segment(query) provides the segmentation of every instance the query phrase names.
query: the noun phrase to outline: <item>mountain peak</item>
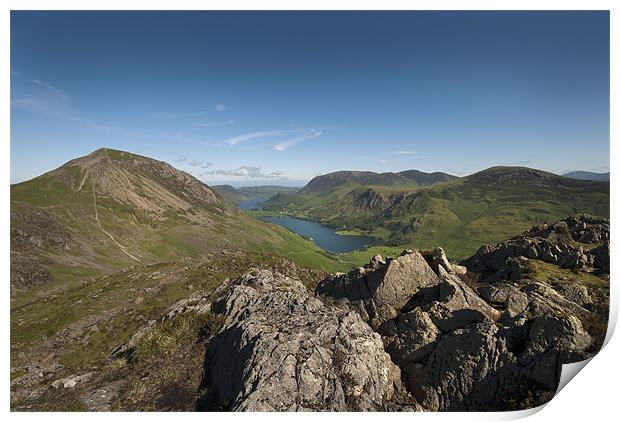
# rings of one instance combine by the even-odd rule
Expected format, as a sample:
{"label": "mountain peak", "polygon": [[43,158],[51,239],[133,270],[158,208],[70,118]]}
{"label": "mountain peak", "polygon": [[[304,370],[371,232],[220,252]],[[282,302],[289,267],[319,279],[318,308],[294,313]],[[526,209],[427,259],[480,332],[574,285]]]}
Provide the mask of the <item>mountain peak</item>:
{"label": "mountain peak", "polygon": [[130,204],[138,209],[161,215],[168,209],[184,211],[191,209],[201,209],[208,205],[214,205],[224,208],[229,208],[224,201],[208,186],[186,172],[177,169],[165,162],[123,151],[106,148],[100,148],[87,155],[71,160],[60,167],[23,184],[30,185],[55,185],[62,189],[76,194],[93,191],[97,196],[101,196],[121,204]]}

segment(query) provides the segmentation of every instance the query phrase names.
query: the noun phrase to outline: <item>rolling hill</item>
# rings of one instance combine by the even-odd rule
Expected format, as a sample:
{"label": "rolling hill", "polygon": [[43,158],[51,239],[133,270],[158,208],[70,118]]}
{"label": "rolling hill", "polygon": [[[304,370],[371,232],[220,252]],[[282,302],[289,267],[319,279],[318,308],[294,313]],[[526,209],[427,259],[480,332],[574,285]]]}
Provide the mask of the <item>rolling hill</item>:
{"label": "rolling hill", "polygon": [[441,243],[452,256],[463,258],[473,253],[479,245],[498,241],[517,234],[535,224],[557,220],[577,212],[609,217],[609,182],[578,180],[524,167],[493,167],[463,178],[433,179],[435,183],[425,185],[417,182],[394,184],[391,179],[386,184],[364,184],[365,180],[376,183],[377,179],[370,172],[356,172],[352,174],[335,173],[317,177],[295,195],[278,195],[263,204],[263,210],[274,213],[287,214],[314,220],[341,230],[358,230],[382,239],[389,245],[406,245],[423,248]]}
{"label": "rolling hill", "polygon": [[352,171],[339,171],[315,177],[304,187],[298,192],[301,194],[319,194],[338,189],[346,186],[359,185],[392,186],[407,186],[416,185],[425,186],[458,178],[442,172],[426,173],[415,170],[409,170],[396,173],[389,172],[383,173]]}
{"label": "rolling hill", "polygon": [[63,286],[67,283],[82,281],[129,266],[154,263],[228,249],[273,251],[308,264],[330,268],[337,262],[313,244],[300,238],[281,228],[263,223],[241,212],[213,189],[186,173],[178,170],[166,163],[126,152],[103,148],[83,157],[72,160],[60,167],[31,180],[11,186],[11,284],[16,290],[38,285]]}

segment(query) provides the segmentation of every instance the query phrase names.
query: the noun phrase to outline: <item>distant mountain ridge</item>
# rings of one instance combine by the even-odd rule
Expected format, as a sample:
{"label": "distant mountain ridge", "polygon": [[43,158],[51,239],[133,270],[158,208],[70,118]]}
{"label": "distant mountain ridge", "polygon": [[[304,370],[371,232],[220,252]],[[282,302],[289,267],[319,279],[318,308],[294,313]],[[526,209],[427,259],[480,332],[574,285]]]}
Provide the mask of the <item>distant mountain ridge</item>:
{"label": "distant mountain ridge", "polygon": [[436,183],[450,181],[458,177],[440,172],[427,173],[416,170],[408,170],[395,173],[390,172],[382,173],[378,173],[367,171],[339,171],[317,176],[301,189],[299,193],[305,194],[310,193],[321,193],[338,187],[347,183],[352,183],[366,185],[397,186],[414,183],[424,186]]}
{"label": "distant mountain ridge", "polygon": [[610,172],[602,173],[593,172],[585,171],[574,171],[563,174],[564,177],[567,177],[582,180],[605,181],[610,181]]}

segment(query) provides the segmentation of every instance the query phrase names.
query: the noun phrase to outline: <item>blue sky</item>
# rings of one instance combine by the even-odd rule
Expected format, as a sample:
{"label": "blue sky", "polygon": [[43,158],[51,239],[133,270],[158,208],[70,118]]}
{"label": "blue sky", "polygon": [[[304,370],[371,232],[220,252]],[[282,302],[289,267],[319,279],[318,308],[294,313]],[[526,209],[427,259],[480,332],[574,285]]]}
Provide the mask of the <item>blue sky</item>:
{"label": "blue sky", "polygon": [[559,173],[574,170],[609,171],[609,14],[605,12],[171,12],[11,12],[11,182],[24,181],[103,146],[134,152],[169,162],[211,184],[230,182],[238,184],[303,184],[315,175],[337,170],[397,171],[415,169],[464,175],[495,165],[524,165]]}

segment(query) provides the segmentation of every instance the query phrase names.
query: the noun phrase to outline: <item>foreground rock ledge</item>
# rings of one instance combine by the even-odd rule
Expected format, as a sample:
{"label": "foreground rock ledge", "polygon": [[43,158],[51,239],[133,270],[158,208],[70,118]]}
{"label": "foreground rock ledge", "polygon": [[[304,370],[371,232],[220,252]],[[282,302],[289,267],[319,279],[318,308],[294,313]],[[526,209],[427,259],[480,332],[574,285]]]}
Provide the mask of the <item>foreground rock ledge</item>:
{"label": "foreground rock ledge", "polygon": [[420,252],[405,251],[399,258],[384,260],[377,255],[366,266],[345,274],[332,275],[316,286],[317,297],[311,297],[300,281],[267,271],[253,270],[221,287],[211,308],[221,318],[221,326],[209,342],[206,355],[202,407],[214,410],[274,411],[295,410],[428,410],[432,411],[521,409],[540,405],[549,400],[557,388],[562,364],[585,359],[592,339],[575,314],[575,304],[561,296],[545,296],[545,300],[559,312],[548,312],[538,304],[543,293],[523,294],[524,308],[521,312],[498,311],[457,276],[438,264],[435,271]]}
{"label": "foreground rock ledge", "polygon": [[318,299],[311,297],[300,281],[266,271],[252,270],[231,284],[226,295],[212,307],[223,314],[222,327],[210,343],[207,353],[204,385],[208,395],[204,402],[209,406],[241,411],[366,410],[385,410],[388,402],[401,390],[400,371],[384,350],[381,337],[371,329],[356,312],[326,306]]}

